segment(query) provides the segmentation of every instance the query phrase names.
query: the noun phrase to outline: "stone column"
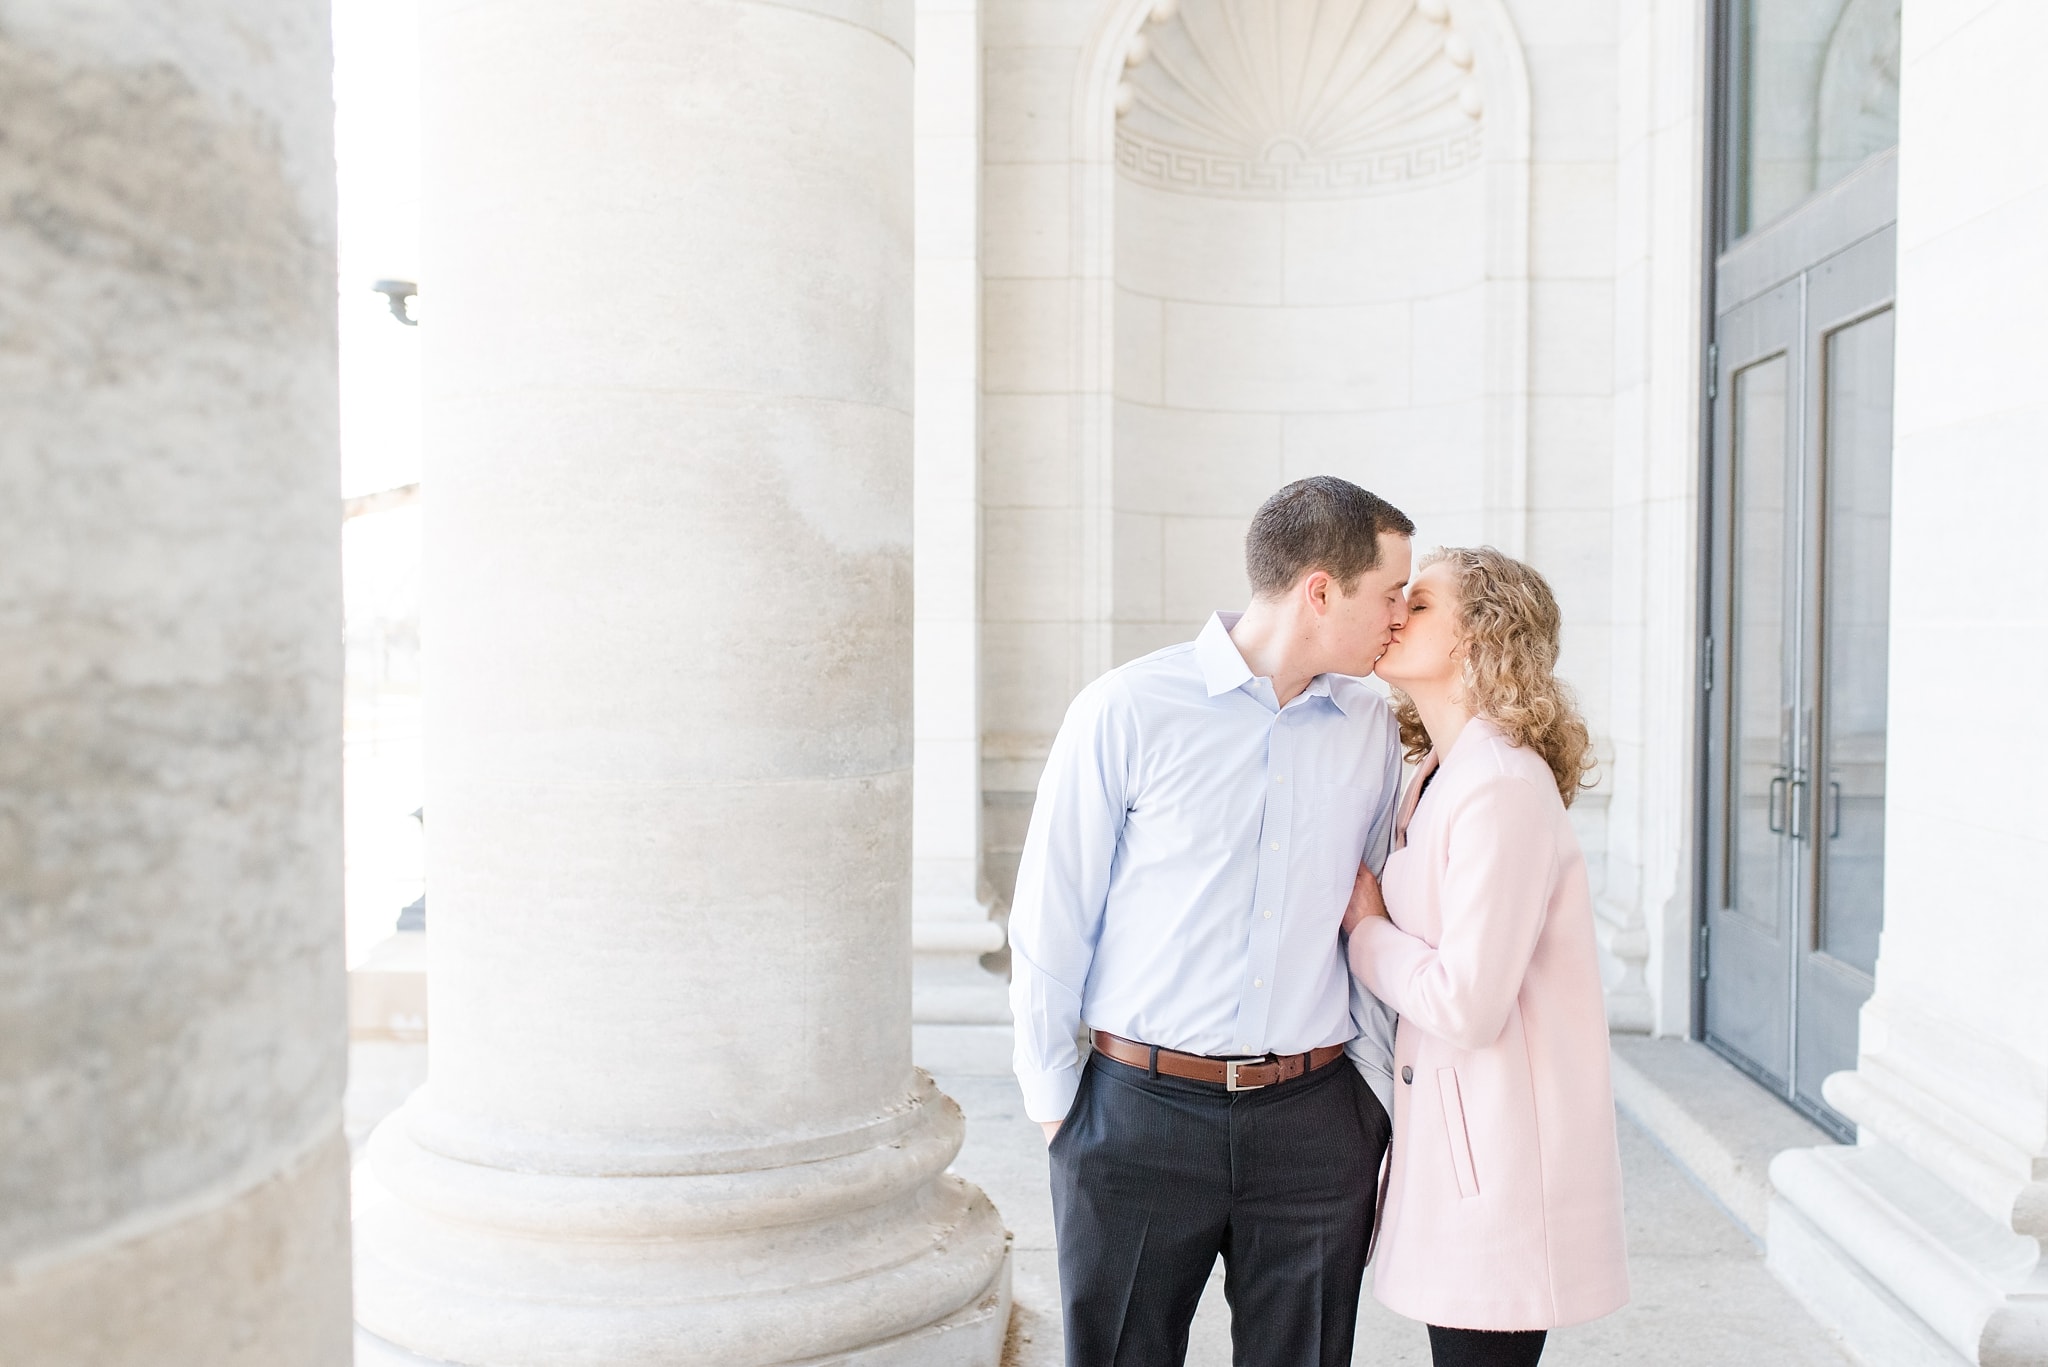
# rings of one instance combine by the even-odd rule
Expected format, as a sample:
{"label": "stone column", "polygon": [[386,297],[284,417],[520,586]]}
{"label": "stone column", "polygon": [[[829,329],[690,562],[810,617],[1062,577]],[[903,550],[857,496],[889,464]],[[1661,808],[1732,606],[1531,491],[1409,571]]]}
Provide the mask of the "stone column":
{"label": "stone column", "polygon": [[915,453],[916,637],[913,874],[914,1011],[920,1060],[946,1068],[985,1055],[1007,1068],[1009,1011],[1004,983],[980,964],[1005,943],[1001,924],[992,920],[981,877],[979,388],[981,51],[978,0],[917,0],[916,151],[916,391]]}
{"label": "stone column", "polygon": [[345,1060],[339,785],[340,625],[332,128],[328,6],[315,0],[193,0],[174,11],[132,0],[0,0],[0,488],[0,1155],[0,1362],[33,1364],[340,1367],[349,1361],[347,1158],[339,1121]]}
{"label": "stone column", "polygon": [[427,0],[424,19],[423,242],[427,522],[424,610],[432,1012],[429,1083],[372,1135],[358,1179],[358,1363],[535,1364],[994,1364],[1007,1318],[1007,1239],[993,1206],[945,1170],[961,1140],[962,1118],[910,1059],[912,8],[869,0],[600,0],[575,6]]}
{"label": "stone column", "polygon": [[2048,665],[2048,566],[2039,549],[2043,508],[2048,506],[2048,401],[2039,379],[2048,368],[2048,256],[2048,104],[2035,55],[2048,46],[2048,9],[2031,0],[1995,0],[1971,7],[1907,0],[1903,30],[1885,921],[1874,994],[1862,1013],[1859,1066],[1826,1080],[1827,1100],[1859,1125],[1856,1147],[1789,1150],[1772,1163],[1771,1265],[1871,1364],[1968,1363],[2011,1367],[2048,1361],[2048,918],[2043,916],[2043,852],[2048,849],[2048,726],[2037,704]]}

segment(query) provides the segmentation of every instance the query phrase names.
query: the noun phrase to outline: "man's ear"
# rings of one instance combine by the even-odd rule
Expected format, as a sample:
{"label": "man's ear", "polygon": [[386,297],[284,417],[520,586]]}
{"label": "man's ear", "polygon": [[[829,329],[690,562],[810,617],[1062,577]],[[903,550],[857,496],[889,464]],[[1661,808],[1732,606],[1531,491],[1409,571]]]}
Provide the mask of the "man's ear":
{"label": "man's ear", "polygon": [[1316,569],[1306,576],[1301,587],[1304,599],[1312,612],[1321,615],[1328,611],[1332,579],[1326,571]]}

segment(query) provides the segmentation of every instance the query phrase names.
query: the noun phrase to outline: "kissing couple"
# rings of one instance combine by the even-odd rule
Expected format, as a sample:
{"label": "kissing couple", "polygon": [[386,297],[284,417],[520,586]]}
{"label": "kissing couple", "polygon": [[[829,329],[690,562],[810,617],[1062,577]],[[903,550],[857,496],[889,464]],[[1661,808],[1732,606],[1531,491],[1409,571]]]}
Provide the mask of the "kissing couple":
{"label": "kissing couple", "polygon": [[[1413,522],[1386,501],[1342,479],[1318,476],[1286,485],[1257,511],[1245,541],[1250,605],[1212,616],[1197,638],[1116,668],[1082,690],[1062,722],[1038,789],[1010,914],[1016,1068],[1028,1114],[1047,1132],[1068,1367],[1173,1367],[1184,1362],[1192,1317],[1217,1258],[1223,1259],[1236,1367],[1340,1367],[1351,1362],[1363,1271],[1377,1244],[1376,1296],[1393,1310],[1427,1324],[1435,1367],[1526,1367],[1539,1361],[1548,1329],[1607,1315],[1628,1298],[1607,1033],[1585,862],[1566,813],[1592,765],[1588,732],[1556,670],[1561,613],[1537,571],[1490,548],[1437,550],[1411,571]],[[1362,680],[1374,673],[1395,691],[1392,705]],[[1404,755],[1417,766],[1400,796]]]}

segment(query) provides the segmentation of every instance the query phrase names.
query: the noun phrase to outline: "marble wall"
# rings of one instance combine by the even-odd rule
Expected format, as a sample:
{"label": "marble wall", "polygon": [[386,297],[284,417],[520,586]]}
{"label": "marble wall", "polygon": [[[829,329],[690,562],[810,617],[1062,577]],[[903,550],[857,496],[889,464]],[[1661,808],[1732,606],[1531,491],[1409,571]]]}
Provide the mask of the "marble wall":
{"label": "marble wall", "polygon": [[[1436,46],[1416,55],[1445,74],[1450,109],[1480,133],[1477,167],[1350,195],[1299,185],[1264,195],[1183,185],[1119,145],[1118,127],[1143,131],[1166,96],[1153,87],[1173,58],[1173,30],[1201,21],[1201,0],[988,0],[984,3],[982,732],[986,871],[999,894],[1007,894],[1039,764],[1068,701],[1085,681],[1120,660],[1192,633],[1205,613],[1243,598],[1240,531],[1259,501],[1286,479],[1321,470],[1357,478],[1418,517],[1422,543],[1483,539],[1528,557],[1553,580],[1568,620],[1565,665],[1608,756],[1612,651],[1618,20],[1616,0],[1331,0],[1290,14],[1359,15],[1387,52],[1423,24]],[[1574,809],[1597,868],[1605,847],[1607,782]]]}

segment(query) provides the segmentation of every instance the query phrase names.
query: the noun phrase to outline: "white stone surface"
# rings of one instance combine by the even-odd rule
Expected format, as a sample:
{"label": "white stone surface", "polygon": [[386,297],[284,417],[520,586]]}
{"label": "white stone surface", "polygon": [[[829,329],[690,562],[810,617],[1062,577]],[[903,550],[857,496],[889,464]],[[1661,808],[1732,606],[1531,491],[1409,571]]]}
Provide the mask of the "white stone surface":
{"label": "white stone surface", "polygon": [[617,0],[571,8],[448,3],[425,7],[424,265],[437,297],[426,345],[427,483],[433,492],[426,579],[433,1020],[428,1084],[372,1134],[358,1170],[356,1296],[366,1348],[457,1364],[794,1363],[993,1364],[1007,1310],[1007,1253],[999,1217],[982,1194],[943,1173],[960,1139],[959,1113],[911,1065],[912,459],[912,13],[909,4]]}
{"label": "white stone surface", "polygon": [[981,45],[977,6],[970,0],[918,0],[914,107],[916,258],[914,477],[915,614],[914,747],[912,802],[913,1017],[920,1021],[986,1021],[1004,1012],[1004,984],[981,966],[980,957],[1003,948],[1002,923],[993,920],[981,872],[980,665],[981,512],[979,507],[980,335],[979,193],[981,97]]}
{"label": "white stone surface", "polygon": [[348,1361],[339,758],[340,683],[332,118],[325,5],[202,0],[176,6],[7,0],[0,12],[0,374],[0,961],[0,1360],[12,1364],[201,1362],[229,1367],[336,1367]]}
{"label": "white stone surface", "polygon": [[[1851,1360],[1831,1333],[1813,1322],[1770,1274],[1757,1247],[1659,1146],[1656,1139],[1624,1115],[1620,1126],[1633,1297],[1628,1308],[1604,1320],[1553,1332],[1542,1360],[1567,1367],[1651,1361],[1675,1367],[1849,1367]],[[1024,1116],[1004,1047],[968,1052],[948,1040],[919,1045],[919,1056],[967,1110],[967,1135],[955,1170],[995,1194],[1012,1228],[1016,1250],[1015,1311],[1004,1367],[1060,1367],[1065,1357],[1045,1146],[1037,1127]],[[1353,1353],[1358,1367],[1424,1367],[1430,1360],[1425,1328],[1385,1310],[1371,1297],[1369,1273]],[[1232,1326],[1220,1265],[1208,1282],[1193,1324],[1187,1359],[1188,1367],[1224,1367],[1232,1361]],[[1752,1090],[1752,1100],[1798,1120],[1769,1097]]]}
{"label": "white stone surface", "polygon": [[1555,416],[1558,438],[1593,447],[1598,440],[1581,429],[1603,405],[1610,411],[1612,464],[1605,498],[1611,513],[1608,620],[1611,632],[1598,729],[1604,734],[1602,788],[1609,793],[1604,885],[1597,899],[1597,928],[1609,975],[1610,1019],[1618,1026],[1681,1036],[1690,1032],[1694,958],[1695,692],[1698,660],[1700,312],[1704,166],[1704,17],[1697,0],[1633,0],[1617,7],[1618,146],[1615,179],[1612,403],[1574,399],[1569,409],[1537,409],[1537,428]]}
{"label": "white stone surface", "polygon": [[[1815,1308],[1874,1361],[1957,1361],[1997,1365],[2048,1361],[2048,1005],[2048,924],[2039,913],[2039,873],[2048,839],[2048,802],[2035,778],[2048,763],[2048,732],[2031,716],[1973,702],[1991,679],[2038,678],[2048,665],[2048,574],[2037,552],[2039,510],[2048,494],[2048,403],[2034,379],[2048,364],[2048,343],[2029,321],[2048,308],[2048,264],[2036,247],[2048,233],[2048,88],[2030,73],[2026,54],[2048,42],[2048,11],[2022,0],[1989,0],[1964,21],[1940,4],[1905,4],[1899,164],[1899,275],[1893,496],[1901,539],[1893,570],[1884,929],[1874,994],[1862,1012],[1858,1067],[1826,1080],[1828,1101],[1858,1124],[1859,1146],[1788,1151],[1772,1168],[1786,1204],[1783,1240],[1774,1213],[1772,1262]],[[1966,528],[1972,550],[1951,571],[1930,575],[1919,547],[1930,528]],[[1954,726],[1965,712],[1996,741],[1958,748]],[[1890,1351],[1897,1342],[1939,1344],[1942,1357]]]}
{"label": "white stone surface", "polygon": [[[1425,542],[1491,542],[1530,551],[1532,335],[1555,343],[1556,389],[1604,405],[1611,389],[1611,286],[1601,272],[1603,227],[1589,244],[1576,226],[1612,215],[1612,73],[1584,83],[1588,54],[1612,56],[1612,27],[1599,0],[1530,6],[1456,0],[1442,22],[1382,0],[1356,40],[1416,56],[1318,88],[1315,100],[1357,113],[1391,97],[1378,82],[1411,79],[1362,143],[1319,146],[1270,193],[1229,178],[1259,158],[1261,92],[1272,71],[1230,57],[1235,42],[1219,27],[1214,97],[1243,127],[1189,122],[1204,77],[1173,57],[1177,29],[1211,22],[1208,3],[1155,22],[1149,0],[989,1],[984,7],[984,590],[983,783],[988,796],[985,862],[999,890],[1042,755],[1066,703],[1085,681],[1117,661],[1191,635],[1204,613],[1243,597],[1241,531],[1258,502],[1285,480],[1323,471],[1357,479],[1420,518]],[[1477,130],[1479,165],[1466,172],[1409,169],[1363,188],[1321,170],[1402,136],[1468,138]],[[1565,583],[1586,668],[1575,676],[1593,706],[1604,702],[1607,581],[1601,568]],[[1553,107],[1573,109],[1548,162],[1531,160],[1531,80],[1542,78],[1514,35],[1525,20],[1552,34]],[[1173,142],[1205,149],[1201,184],[1170,186],[1131,149]],[[1545,206],[1553,263],[1531,258],[1531,176],[1558,166]],[[1533,318],[1531,281],[1556,280],[1554,317]],[[1129,85],[1132,135],[1120,152],[1116,90]],[[1335,35],[1302,55],[1326,66],[1341,47]],[[1480,117],[1463,112],[1467,84]]]}

